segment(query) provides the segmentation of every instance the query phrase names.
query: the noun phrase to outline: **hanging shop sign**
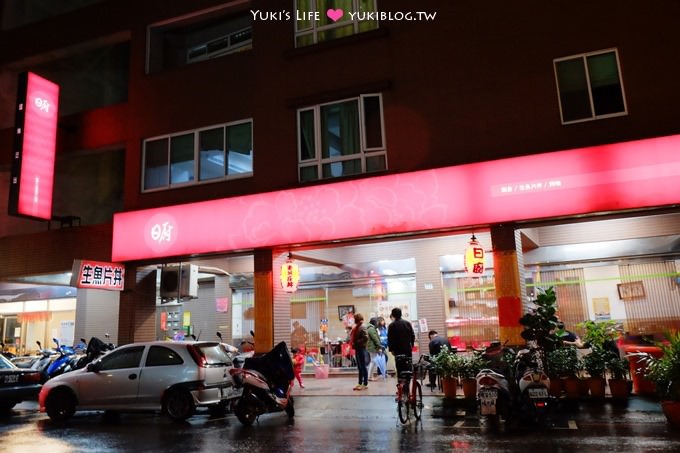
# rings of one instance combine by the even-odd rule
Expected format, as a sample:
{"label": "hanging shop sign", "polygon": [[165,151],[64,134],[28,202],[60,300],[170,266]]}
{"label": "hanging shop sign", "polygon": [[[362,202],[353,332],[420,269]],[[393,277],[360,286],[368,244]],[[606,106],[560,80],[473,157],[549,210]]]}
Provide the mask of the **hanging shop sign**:
{"label": "hanging shop sign", "polygon": [[299,268],[297,264],[290,258],[281,266],[280,280],[282,288],[286,292],[292,293],[297,291],[298,286],[300,277]]}
{"label": "hanging shop sign", "polygon": [[71,286],[79,288],[90,289],[97,289],[119,291],[124,290],[124,281],[125,267],[123,264],[86,260],[74,260],[72,271]]}
{"label": "hanging shop sign", "polygon": [[445,230],[472,225],[484,225],[545,218],[680,204],[680,193],[677,189],[680,178],[680,134],[641,140],[539,154],[405,173],[373,177],[264,193],[114,214],[112,249],[112,260],[121,262],[155,258],[275,247],[290,244],[319,243],[347,239]]}
{"label": "hanging shop sign", "polygon": [[52,200],[55,158],[58,111],[59,85],[30,72],[19,74],[15,123],[15,143],[13,152],[8,210],[9,214],[49,220],[52,215]]}
{"label": "hanging shop sign", "polygon": [[464,265],[467,275],[471,277],[480,277],[484,274],[485,266],[485,255],[483,247],[479,243],[473,233],[468,246],[465,251],[464,260]]}

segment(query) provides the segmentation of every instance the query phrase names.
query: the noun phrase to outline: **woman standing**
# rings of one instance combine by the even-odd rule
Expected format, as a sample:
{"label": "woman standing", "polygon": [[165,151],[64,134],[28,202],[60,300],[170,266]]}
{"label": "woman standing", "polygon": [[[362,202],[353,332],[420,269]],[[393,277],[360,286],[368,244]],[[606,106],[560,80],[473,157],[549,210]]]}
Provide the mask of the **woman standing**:
{"label": "woman standing", "polygon": [[[387,332],[387,328],[385,320],[381,315],[378,319],[378,324],[377,328],[382,349],[384,353],[385,365],[386,365],[389,357],[387,354],[387,347],[388,343]],[[386,377],[388,376],[383,376]]]}
{"label": "woman standing", "polygon": [[368,352],[366,348],[368,341],[368,334],[363,325],[364,318],[360,313],[356,313],[354,316],[355,325],[350,336],[352,341],[351,343],[355,353],[359,375],[358,376],[358,385],[354,387],[354,390],[362,390],[367,389],[368,375],[367,365],[368,361]]}

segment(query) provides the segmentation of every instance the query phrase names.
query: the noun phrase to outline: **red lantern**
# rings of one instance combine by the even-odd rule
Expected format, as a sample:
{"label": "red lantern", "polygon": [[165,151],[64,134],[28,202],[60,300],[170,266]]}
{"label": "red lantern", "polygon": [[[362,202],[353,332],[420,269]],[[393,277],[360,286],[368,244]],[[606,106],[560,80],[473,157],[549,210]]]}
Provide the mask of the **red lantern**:
{"label": "red lantern", "polygon": [[289,257],[285,264],[283,264],[281,268],[280,279],[281,285],[284,291],[291,293],[297,291],[300,276],[299,272],[299,268],[297,264]]}
{"label": "red lantern", "polygon": [[471,277],[480,277],[483,275],[485,268],[485,257],[484,250],[473,234],[469,244],[465,252],[464,262],[466,274]]}

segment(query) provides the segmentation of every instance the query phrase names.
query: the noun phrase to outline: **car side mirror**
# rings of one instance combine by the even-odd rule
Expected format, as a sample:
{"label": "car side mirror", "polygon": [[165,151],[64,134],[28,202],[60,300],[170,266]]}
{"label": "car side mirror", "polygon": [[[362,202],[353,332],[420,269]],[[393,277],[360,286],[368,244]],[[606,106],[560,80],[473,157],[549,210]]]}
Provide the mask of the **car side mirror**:
{"label": "car side mirror", "polygon": [[87,371],[89,372],[93,372],[98,373],[100,369],[100,367],[99,362],[95,362],[93,363],[89,363],[87,366]]}

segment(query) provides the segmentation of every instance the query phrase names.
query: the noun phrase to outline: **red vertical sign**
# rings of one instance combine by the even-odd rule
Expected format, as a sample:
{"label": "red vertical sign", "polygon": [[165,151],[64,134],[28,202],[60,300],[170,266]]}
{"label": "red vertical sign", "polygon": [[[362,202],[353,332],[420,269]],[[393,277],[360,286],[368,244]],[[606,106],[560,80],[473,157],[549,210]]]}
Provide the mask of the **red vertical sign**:
{"label": "red vertical sign", "polygon": [[17,102],[14,154],[12,161],[12,174],[10,187],[9,214],[31,217],[49,220],[51,218],[58,110],[59,86],[31,72],[20,74]]}

